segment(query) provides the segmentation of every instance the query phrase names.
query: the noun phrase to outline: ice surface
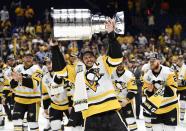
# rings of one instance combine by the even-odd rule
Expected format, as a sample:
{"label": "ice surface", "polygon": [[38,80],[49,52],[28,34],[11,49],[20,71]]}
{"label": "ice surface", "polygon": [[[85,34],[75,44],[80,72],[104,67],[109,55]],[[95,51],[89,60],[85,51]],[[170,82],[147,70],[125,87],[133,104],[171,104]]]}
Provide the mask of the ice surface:
{"label": "ice surface", "polygon": [[[40,110],[39,121],[40,131],[43,131],[43,127],[44,128],[46,124],[46,120],[43,116],[42,113],[43,115],[43,111],[42,109]],[[5,125],[3,128],[0,128],[0,131],[13,131],[13,123],[8,121],[6,118]],[[138,130],[139,131],[145,131],[145,127],[143,117],[141,113],[140,120],[137,120]],[[186,131],[186,119],[185,122],[179,125],[176,129],[176,131]],[[72,131],[68,128],[66,128],[65,131]]]}

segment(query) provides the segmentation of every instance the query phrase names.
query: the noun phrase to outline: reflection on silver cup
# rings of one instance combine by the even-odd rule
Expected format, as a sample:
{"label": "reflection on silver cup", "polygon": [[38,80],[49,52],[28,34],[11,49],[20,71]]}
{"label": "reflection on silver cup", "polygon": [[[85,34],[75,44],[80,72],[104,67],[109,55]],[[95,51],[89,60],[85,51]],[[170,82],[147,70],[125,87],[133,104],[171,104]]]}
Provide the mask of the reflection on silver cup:
{"label": "reflection on silver cup", "polygon": [[[109,17],[101,15],[101,16],[96,14],[96,15],[91,14],[91,11],[88,9],[52,9],[51,15],[53,19],[53,32],[54,38],[56,38],[58,40],[82,40],[91,39],[92,35],[95,33],[105,32],[106,31],[105,27],[105,23],[109,18]],[[125,27],[124,24],[124,12],[118,12],[114,15],[113,19],[114,17],[116,24],[115,29],[115,33],[120,34],[124,34]]]}

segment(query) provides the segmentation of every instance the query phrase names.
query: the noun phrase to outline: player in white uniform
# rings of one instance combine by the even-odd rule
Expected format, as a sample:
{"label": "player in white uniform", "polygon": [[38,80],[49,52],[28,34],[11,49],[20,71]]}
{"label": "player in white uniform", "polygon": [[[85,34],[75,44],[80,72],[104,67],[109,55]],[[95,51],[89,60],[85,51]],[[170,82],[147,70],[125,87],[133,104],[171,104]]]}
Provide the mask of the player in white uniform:
{"label": "player in white uniform", "polygon": [[7,65],[3,72],[4,79],[3,94],[3,105],[6,113],[8,117],[8,120],[11,121],[12,119],[12,112],[14,105],[14,99],[13,101],[14,97],[13,99],[14,96],[10,86],[10,82],[12,78],[12,75],[13,69],[15,66],[15,59],[13,55],[11,55],[7,57],[7,61],[6,63]]}
{"label": "player in white uniform", "polygon": [[141,69],[141,70],[143,73],[144,75],[149,69],[150,71],[150,63],[149,62],[145,64],[144,64]]}
{"label": "player in white uniform", "polygon": [[121,108],[120,112],[123,119],[127,124],[130,131],[134,131],[137,130],[137,126],[136,121],[134,114],[133,106],[134,102],[134,98],[137,93],[137,86],[135,80],[135,78],[131,71],[125,69],[124,64],[124,62],[117,67],[116,71],[114,71],[111,77],[115,86],[116,94],[117,92],[118,99],[122,106],[122,110]]}
{"label": "player in white uniform", "polygon": [[4,126],[5,122],[4,124],[3,110],[3,106],[1,101],[2,99],[2,94],[4,82],[3,70],[7,67],[6,66],[3,61],[1,57],[0,58],[0,127],[3,126]]}
{"label": "player in white uniform", "polygon": [[[64,88],[67,87],[68,81],[64,78],[68,75],[64,75],[63,83],[62,81],[61,84],[57,85],[59,84],[54,83],[53,77],[54,75],[54,73],[52,69],[52,64],[51,60],[47,60],[46,63],[47,68],[49,72],[45,74],[42,80],[42,91],[44,102],[43,101],[44,107],[44,109],[47,110],[48,108],[48,103],[49,105],[50,104],[49,113],[49,117],[51,129],[54,131],[59,131],[63,130],[64,127],[61,126],[62,122],[64,114],[65,113],[68,117],[69,115],[68,111],[69,107],[69,102],[67,94],[67,90]],[[52,101],[49,104],[48,99]],[[49,97],[46,96],[49,95]]]}
{"label": "player in white uniform", "polygon": [[178,57],[177,61],[177,65],[179,68],[177,73],[178,81],[178,90],[177,92],[179,96],[180,102],[180,119],[182,123],[184,121],[184,117],[186,108],[186,64],[185,64],[183,56],[182,55]]}
{"label": "player in white uniform", "polygon": [[23,64],[20,64],[15,67],[12,74],[12,79],[10,82],[11,87],[15,94],[14,101],[15,99],[15,103],[13,113],[13,117],[14,131],[18,131],[23,130],[22,123],[23,125],[23,119],[26,112],[27,112],[27,119],[30,130],[31,131],[39,131],[38,119],[40,103],[41,99],[40,82],[42,77],[42,73],[40,67],[36,65],[33,65],[33,55],[30,53],[25,53],[25,55],[23,57]]}
{"label": "player in white uniform", "polygon": [[[73,99],[74,103],[74,107],[76,112],[81,111],[85,122],[85,131],[96,131],[94,130],[100,131],[104,130],[111,131],[122,131],[120,130],[127,131],[126,127],[122,121],[119,114],[116,110],[122,108],[116,96],[114,86],[111,79],[111,75],[113,71],[116,67],[118,65],[122,62],[122,57],[121,46],[117,42],[113,31],[114,31],[115,22],[112,20],[106,21],[106,27],[108,32],[109,40],[109,48],[108,55],[102,56],[101,55],[98,59],[91,50],[85,50],[82,53],[82,61],[79,61],[75,68],[74,76],[68,78],[75,83],[75,89]],[[63,74],[63,72],[66,67],[65,62],[63,65],[62,71],[57,73],[57,76],[60,80],[60,74]],[[51,62],[57,66],[59,59],[60,58],[56,58],[56,60]],[[52,55],[58,55],[58,52],[52,52]],[[59,47],[54,47],[57,48]]]}
{"label": "player in white uniform", "polygon": [[151,119],[153,131],[175,131],[176,127],[178,123],[178,100],[176,92],[177,92],[177,79],[173,70],[168,67],[164,66],[160,64],[160,59],[158,53],[152,53],[150,57],[150,65],[151,69],[144,75],[144,93],[147,97],[146,101],[145,101],[142,105],[146,111],[151,113],[152,115],[152,121]]}
{"label": "player in white uniform", "polygon": [[[145,111],[146,110],[143,110],[143,114],[145,122],[146,131],[152,131],[151,117],[151,114],[150,113]],[[148,72],[149,69],[150,71],[150,62],[149,62],[145,64],[144,64],[141,69],[142,73],[142,78],[146,72]]]}

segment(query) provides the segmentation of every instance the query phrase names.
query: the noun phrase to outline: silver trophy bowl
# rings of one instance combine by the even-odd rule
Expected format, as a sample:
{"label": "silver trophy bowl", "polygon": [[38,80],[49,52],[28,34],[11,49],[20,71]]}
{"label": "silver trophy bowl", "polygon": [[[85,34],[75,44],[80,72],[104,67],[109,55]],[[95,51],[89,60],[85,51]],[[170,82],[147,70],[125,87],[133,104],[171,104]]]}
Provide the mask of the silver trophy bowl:
{"label": "silver trophy bowl", "polygon": [[[109,19],[109,17],[101,15],[93,15],[89,9],[57,9],[51,8],[52,10],[51,15],[53,19],[53,32],[54,38],[60,41],[67,40],[87,40],[91,39],[92,35],[95,33],[106,32],[105,22]],[[120,34],[124,34],[125,28],[124,17],[124,13],[123,11],[121,12],[117,12],[113,17],[115,20],[116,25],[115,26],[115,33]]]}

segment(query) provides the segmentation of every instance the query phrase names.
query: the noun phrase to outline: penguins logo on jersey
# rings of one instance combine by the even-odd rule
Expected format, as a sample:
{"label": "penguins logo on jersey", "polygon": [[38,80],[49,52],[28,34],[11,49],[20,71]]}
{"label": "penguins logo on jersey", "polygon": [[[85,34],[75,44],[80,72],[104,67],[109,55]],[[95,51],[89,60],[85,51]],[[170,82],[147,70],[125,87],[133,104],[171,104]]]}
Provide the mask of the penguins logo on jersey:
{"label": "penguins logo on jersey", "polygon": [[152,83],[156,88],[157,89],[162,88],[165,84],[165,82],[160,80],[155,81],[154,79],[152,82]]}
{"label": "penguins logo on jersey", "polygon": [[97,90],[98,85],[99,87],[99,81],[102,77],[104,74],[102,73],[100,73],[100,69],[98,68],[93,68],[89,70],[88,70],[85,75],[86,77],[86,79],[88,83],[87,82],[88,85],[87,86],[92,89],[92,90],[96,92]]}
{"label": "penguins logo on jersey", "polygon": [[119,90],[121,93],[121,90],[126,88],[126,83],[124,82],[115,80],[114,83],[115,86],[117,90]]}

